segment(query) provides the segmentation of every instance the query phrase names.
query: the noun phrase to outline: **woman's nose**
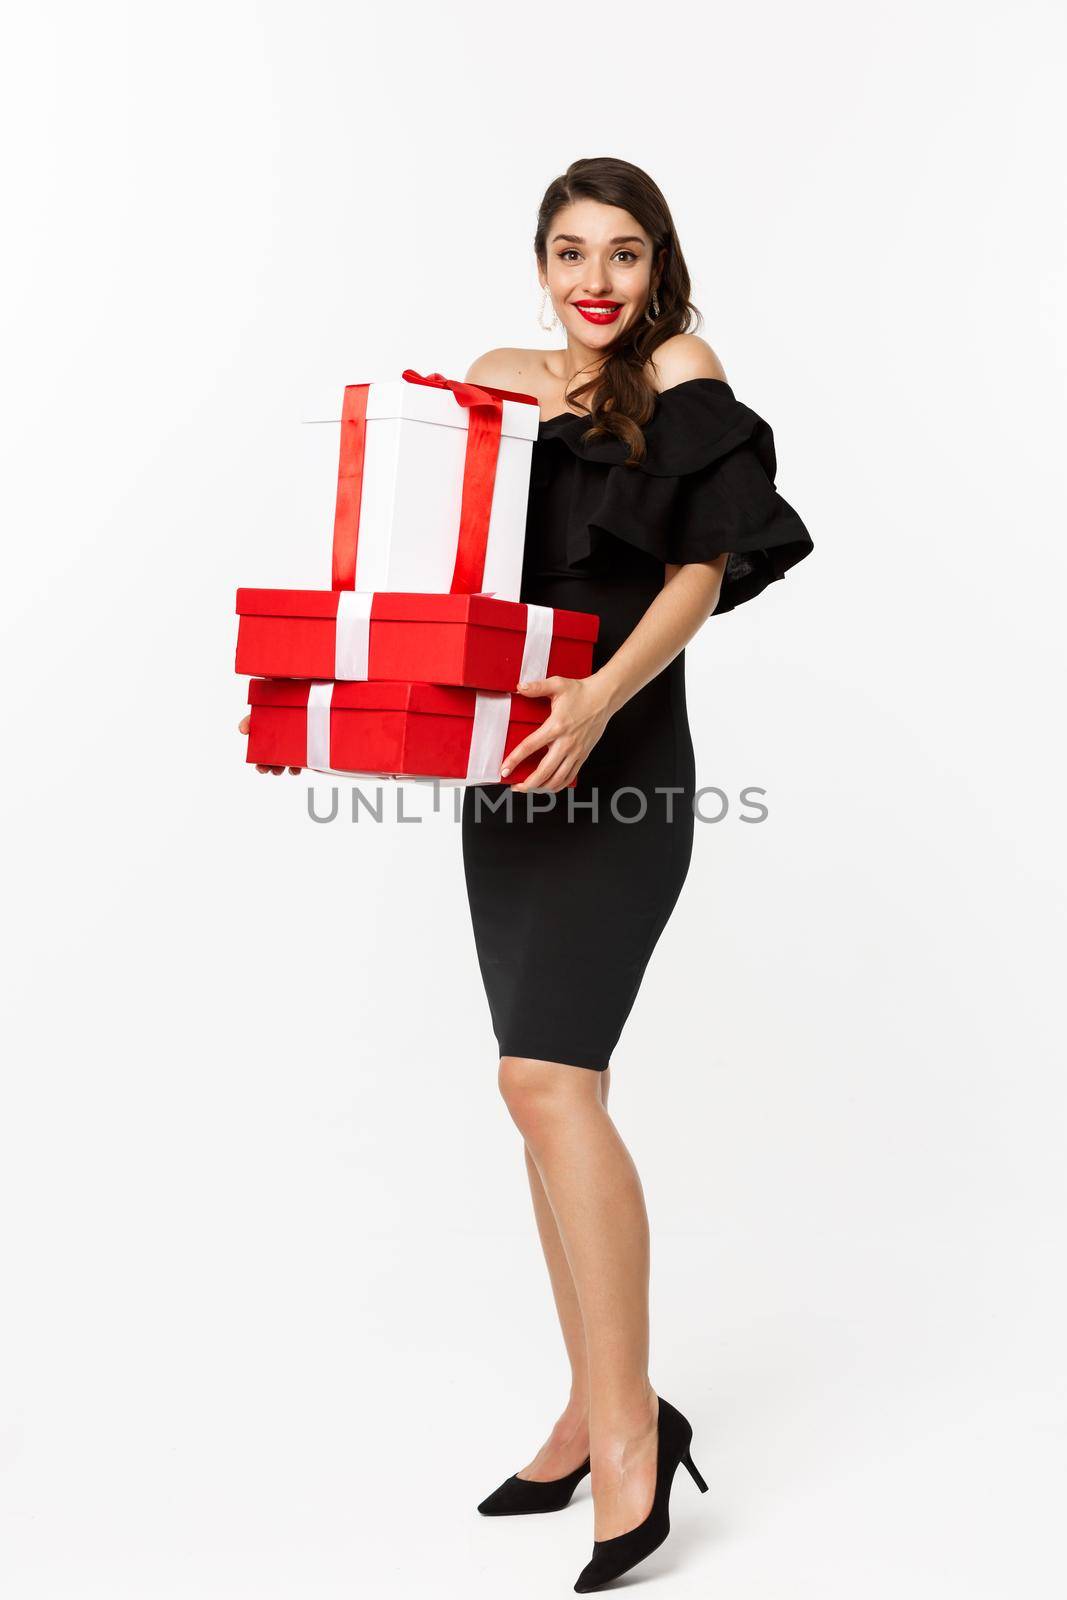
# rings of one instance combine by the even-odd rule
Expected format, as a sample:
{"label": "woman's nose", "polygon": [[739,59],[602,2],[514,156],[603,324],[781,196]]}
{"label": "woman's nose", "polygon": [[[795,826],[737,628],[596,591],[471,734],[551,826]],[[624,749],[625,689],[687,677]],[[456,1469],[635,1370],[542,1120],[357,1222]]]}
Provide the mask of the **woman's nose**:
{"label": "woman's nose", "polygon": [[610,289],[610,278],[606,269],[598,268],[594,265],[587,273],[586,291],[590,297],[606,297]]}

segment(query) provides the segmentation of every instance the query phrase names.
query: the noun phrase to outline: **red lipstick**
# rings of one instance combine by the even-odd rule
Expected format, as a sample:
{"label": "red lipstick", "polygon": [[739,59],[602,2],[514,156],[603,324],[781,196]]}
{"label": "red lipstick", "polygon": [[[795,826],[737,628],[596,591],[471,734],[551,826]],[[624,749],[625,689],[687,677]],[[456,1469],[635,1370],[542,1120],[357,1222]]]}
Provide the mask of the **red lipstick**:
{"label": "red lipstick", "polygon": [[575,307],[586,320],[592,323],[600,325],[610,324],[617,320],[621,313],[622,307],[621,303],[605,300],[582,300],[574,303]]}

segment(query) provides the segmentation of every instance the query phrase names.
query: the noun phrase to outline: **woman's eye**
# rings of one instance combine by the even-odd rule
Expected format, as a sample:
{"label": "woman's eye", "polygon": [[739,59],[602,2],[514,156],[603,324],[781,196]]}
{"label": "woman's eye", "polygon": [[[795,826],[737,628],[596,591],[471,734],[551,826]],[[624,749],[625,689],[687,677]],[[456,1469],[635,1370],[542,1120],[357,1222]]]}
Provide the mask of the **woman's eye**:
{"label": "woman's eye", "polygon": [[[572,248],[566,248],[558,253],[558,258],[562,260],[579,256],[579,250]],[[625,249],[616,252],[616,257],[619,258],[623,257],[627,258],[627,264],[637,259],[636,253]]]}

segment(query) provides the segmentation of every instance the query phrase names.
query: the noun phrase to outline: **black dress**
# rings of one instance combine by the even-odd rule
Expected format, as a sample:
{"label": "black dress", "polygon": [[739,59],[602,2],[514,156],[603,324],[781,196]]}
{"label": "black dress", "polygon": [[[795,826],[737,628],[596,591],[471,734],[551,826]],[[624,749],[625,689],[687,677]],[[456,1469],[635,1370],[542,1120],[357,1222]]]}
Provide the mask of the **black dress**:
{"label": "black dress", "polygon": [[[650,957],[678,898],[690,864],[694,829],[695,760],[687,714],[684,650],[612,716],[569,790],[516,793],[506,783],[470,786],[462,798],[462,851],[473,932],[499,1053],[604,1070],[632,1007]],[[705,560],[730,551],[715,617],[758,594],[814,548],[801,518],[774,490],[776,463],[771,428],[720,380],[699,378],[663,391],[644,431],[648,454],[638,467],[624,466],[628,448],[613,438],[582,444],[589,419],[569,412],[544,421],[534,446],[521,596],[523,601],[596,613],[601,621],[592,667],[601,667],[632,631],[665,582],[665,564]]]}

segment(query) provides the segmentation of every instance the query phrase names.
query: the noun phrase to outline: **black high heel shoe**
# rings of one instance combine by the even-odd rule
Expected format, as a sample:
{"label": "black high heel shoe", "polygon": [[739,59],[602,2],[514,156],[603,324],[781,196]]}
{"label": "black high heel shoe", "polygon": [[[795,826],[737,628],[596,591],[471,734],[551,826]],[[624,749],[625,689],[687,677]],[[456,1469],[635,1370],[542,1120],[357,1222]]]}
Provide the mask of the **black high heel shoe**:
{"label": "black high heel shoe", "polygon": [[708,1487],[693,1462],[690,1448],[693,1430],[687,1419],[668,1402],[659,1396],[656,1486],[651,1510],[642,1523],[618,1536],[604,1541],[594,1541],[592,1558],[580,1574],[574,1586],[576,1592],[587,1592],[610,1582],[633,1567],[663,1543],[670,1530],[668,1505],[673,1479],[679,1463],[684,1464],[701,1492],[707,1492]]}
{"label": "black high heel shoe", "polygon": [[578,1483],[591,1470],[588,1456],[583,1463],[566,1476],[555,1480],[539,1481],[523,1479],[514,1474],[507,1479],[476,1508],[484,1515],[509,1515],[551,1512],[562,1509],[568,1504]]}

